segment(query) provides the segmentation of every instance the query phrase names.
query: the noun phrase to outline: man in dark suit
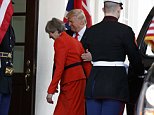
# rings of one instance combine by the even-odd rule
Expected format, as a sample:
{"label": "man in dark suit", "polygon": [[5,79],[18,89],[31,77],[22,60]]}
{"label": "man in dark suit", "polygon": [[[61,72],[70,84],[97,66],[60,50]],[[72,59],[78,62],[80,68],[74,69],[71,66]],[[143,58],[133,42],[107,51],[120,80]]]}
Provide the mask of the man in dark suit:
{"label": "man in dark suit", "polygon": [[13,47],[15,43],[15,37],[13,29],[11,25],[9,25],[8,29],[0,45],[0,115],[8,115],[8,114],[10,103],[12,88],[12,77],[13,67],[12,69],[13,65],[13,61],[12,57]]}
{"label": "man in dark suit", "polygon": [[[84,13],[81,9],[74,9],[69,12],[68,13],[66,17],[68,18],[68,23],[70,27],[70,29],[66,31],[69,35],[74,37],[74,38],[79,40],[82,44],[85,50],[85,54],[84,52],[81,56],[83,60],[84,61],[88,61],[85,63],[87,63],[92,60],[92,57],[90,52],[89,52],[85,43],[86,37],[86,32],[88,29],[86,26],[87,22],[86,17]],[[87,67],[91,69],[91,66]],[[87,115],[87,111],[85,111],[86,113]]]}
{"label": "man in dark suit", "polygon": [[66,31],[68,34],[79,40],[82,44],[86,52],[86,53],[83,54],[82,57],[84,61],[91,61],[92,59],[91,54],[86,47],[85,42],[86,38],[85,34],[88,29],[86,26],[87,22],[86,17],[84,13],[81,9],[74,9],[69,12],[68,13],[66,17],[68,18],[68,23],[70,27],[70,29]]}
{"label": "man in dark suit", "polygon": [[123,113],[124,106],[129,100],[128,78],[127,75],[124,63],[127,54],[130,63],[133,68],[136,75],[138,75],[143,74],[144,70],[138,48],[135,42],[135,36],[133,31],[131,27],[128,26],[118,22],[120,15],[121,10],[123,9],[122,4],[120,0],[104,0],[104,9],[103,9],[105,17],[104,18],[101,22],[95,25],[88,29],[86,33],[86,43],[90,52],[91,52],[92,56],[93,66],[89,77],[87,83],[85,94],[87,101],[86,100],[87,106],[87,115],[122,115]]}

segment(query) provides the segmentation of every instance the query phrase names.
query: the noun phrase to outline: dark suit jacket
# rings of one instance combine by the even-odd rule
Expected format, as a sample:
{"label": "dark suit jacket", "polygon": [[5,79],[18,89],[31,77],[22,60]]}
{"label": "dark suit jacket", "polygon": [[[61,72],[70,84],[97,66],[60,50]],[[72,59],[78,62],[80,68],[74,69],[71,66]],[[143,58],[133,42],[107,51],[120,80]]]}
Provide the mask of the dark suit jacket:
{"label": "dark suit jacket", "polygon": [[[135,38],[134,33],[130,27],[126,25],[119,23],[115,17],[112,17],[108,16],[103,19],[103,21],[91,27],[88,31],[86,35],[86,43],[90,52],[91,52],[92,56],[92,61],[125,61],[126,54],[127,56],[128,54],[128,58],[132,66],[134,67],[136,74],[142,74],[143,72],[143,67],[140,56],[139,51],[136,44],[135,43]],[[88,79],[88,80],[85,93],[86,97],[99,98],[107,98],[120,100],[124,101],[128,101],[129,100],[128,79],[125,67],[121,66],[122,67],[114,67],[116,66],[111,67],[99,66],[100,67],[94,66]]]}
{"label": "dark suit jacket", "polygon": [[[88,30],[88,29],[87,27],[84,33],[80,42],[81,42],[85,50],[87,48],[86,43],[86,33]],[[70,35],[71,36],[73,36],[74,32],[70,30],[66,30],[66,33]]]}
{"label": "dark suit jacket", "polygon": [[[7,65],[8,66],[12,66],[12,61],[13,61],[12,59],[4,58],[0,58],[1,62],[0,63],[1,63],[0,72],[0,93],[4,93],[7,94],[11,93],[12,89],[12,76],[6,76],[4,73]],[[15,37],[13,29],[11,25],[8,27],[8,29],[3,39],[1,44],[0,45],[0,52],[12,52],[14,44],[15,44]]]}

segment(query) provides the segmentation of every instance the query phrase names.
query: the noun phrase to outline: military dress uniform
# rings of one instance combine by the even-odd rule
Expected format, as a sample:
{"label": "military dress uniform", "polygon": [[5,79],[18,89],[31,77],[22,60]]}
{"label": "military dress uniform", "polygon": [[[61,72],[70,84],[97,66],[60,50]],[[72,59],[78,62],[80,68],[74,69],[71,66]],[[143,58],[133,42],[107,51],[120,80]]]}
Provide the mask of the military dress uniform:
{"label": "military dress uniform", "polygon": [[[88,79],[86,88],[85,95],[87,99],[88,115],[97,115],[96,113],[92,113],[93,109],[99,107],[93,106],[89,107],[88,103],[92,104],[96,101],[101,104],[103,105],[104,103],[103,109],[107,106],[106,102],[115,101],[116,104],[120,104],[120,102],[125,103],[129,101],[128,79],[125,67],[123,63],[125,61],[126,55],[127,55],[131,65],[134,67],[136,74],[142,74],[144,69],[143,68],[139,51],[135,42],[135,37],[134,33],[130,27],[126,25],[119,23],[117,18],[110,16],[105,16],[103,20],[99,23],[91,27],[88,31],[86,35],[87,40],[86,41],[87,46],[92,55],[93,66],[90,75]],[[107,108],[103,111],[111,111],[115,109],[114,107],[112,108]]]}
{"label": "military dress uniform", "polygon": [[9,108],[11,96],[12,88],[12,73],[9,72],[13,72],[12,66],[13,68],[13,62],[12,55],[13,47],[15,44],[15,37],[13,29],[11,25],[8,28],[8,29],[0,45],[0,115],[8,115]]}

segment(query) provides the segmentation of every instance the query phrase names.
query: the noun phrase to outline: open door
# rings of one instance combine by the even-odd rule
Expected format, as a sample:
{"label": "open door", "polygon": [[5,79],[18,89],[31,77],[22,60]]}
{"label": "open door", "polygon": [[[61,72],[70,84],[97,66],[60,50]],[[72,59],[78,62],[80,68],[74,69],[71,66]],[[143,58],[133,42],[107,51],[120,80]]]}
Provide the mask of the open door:
{"label": "open door", "polygon": [[145,37],[148,30],[148,29],[153,17],[154,17],[154,7],[153,7],[147,17],[141,29],[141,30],[137,39],[137,44],[138,42],[139,48],[141,53],[144,66],[146,70],[148,70],[153,62],[154,62],[154,54],[151,50],[151,47],[144,42]]}
{"label": "open door", "polygon": [[[153,7],[146,19],[141,29],[137,39],[137,43],[140,51],[145,70],[148,70],[153,62],[154,62],[154,54],[151,49],[151,47],[144,42],[145,37],[148,30],[150,24],[154,15],[154,7]],[[140,77],[140,79],[138,76],[129,74],[128,77],[129,75],[129,83],[130,99],[130,104],[127,105],[127,110],[128,110],[127,114],[132,115],[134,114],[134,111],[132,111],[135,107],[138,100],[139,95],[140,97],[140,92],[143,86],[144,82],[144,78]]]}
{"label": "open door", "polygon": [[154,90],[154,53],[151,49],[151,46],[147,45],[144,41],[146,35],[149,27],[151,23],[153,18],[154,18],[154,7],[153,7],[147,17],[144,23],[140,32],[137,40],[142,57],[142,60],[145,68],[148,72],[144,77],[144,81],[142,87],[139,97],[137,105],[136,114],[134,115],[154,115],[154,96],[153,98]]}

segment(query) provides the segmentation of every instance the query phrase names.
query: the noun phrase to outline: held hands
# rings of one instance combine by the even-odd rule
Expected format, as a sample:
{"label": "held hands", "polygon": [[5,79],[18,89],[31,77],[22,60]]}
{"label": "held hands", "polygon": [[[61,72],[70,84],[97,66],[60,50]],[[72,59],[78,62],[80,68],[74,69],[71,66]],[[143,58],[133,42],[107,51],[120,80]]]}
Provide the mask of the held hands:
{"label": "held hands", "polygon": [[86,49],[86,52],[81,55],[81,57],[83,60],[84,61],[92,61],[92,57],[90,51],[89,53],[88,49]]}
{"label": "held hands", "polygon": [[54,103],[52,99],[53,95],[54,94],[47,94],[47,97],[46,98],[48,103],[53,104]]}

